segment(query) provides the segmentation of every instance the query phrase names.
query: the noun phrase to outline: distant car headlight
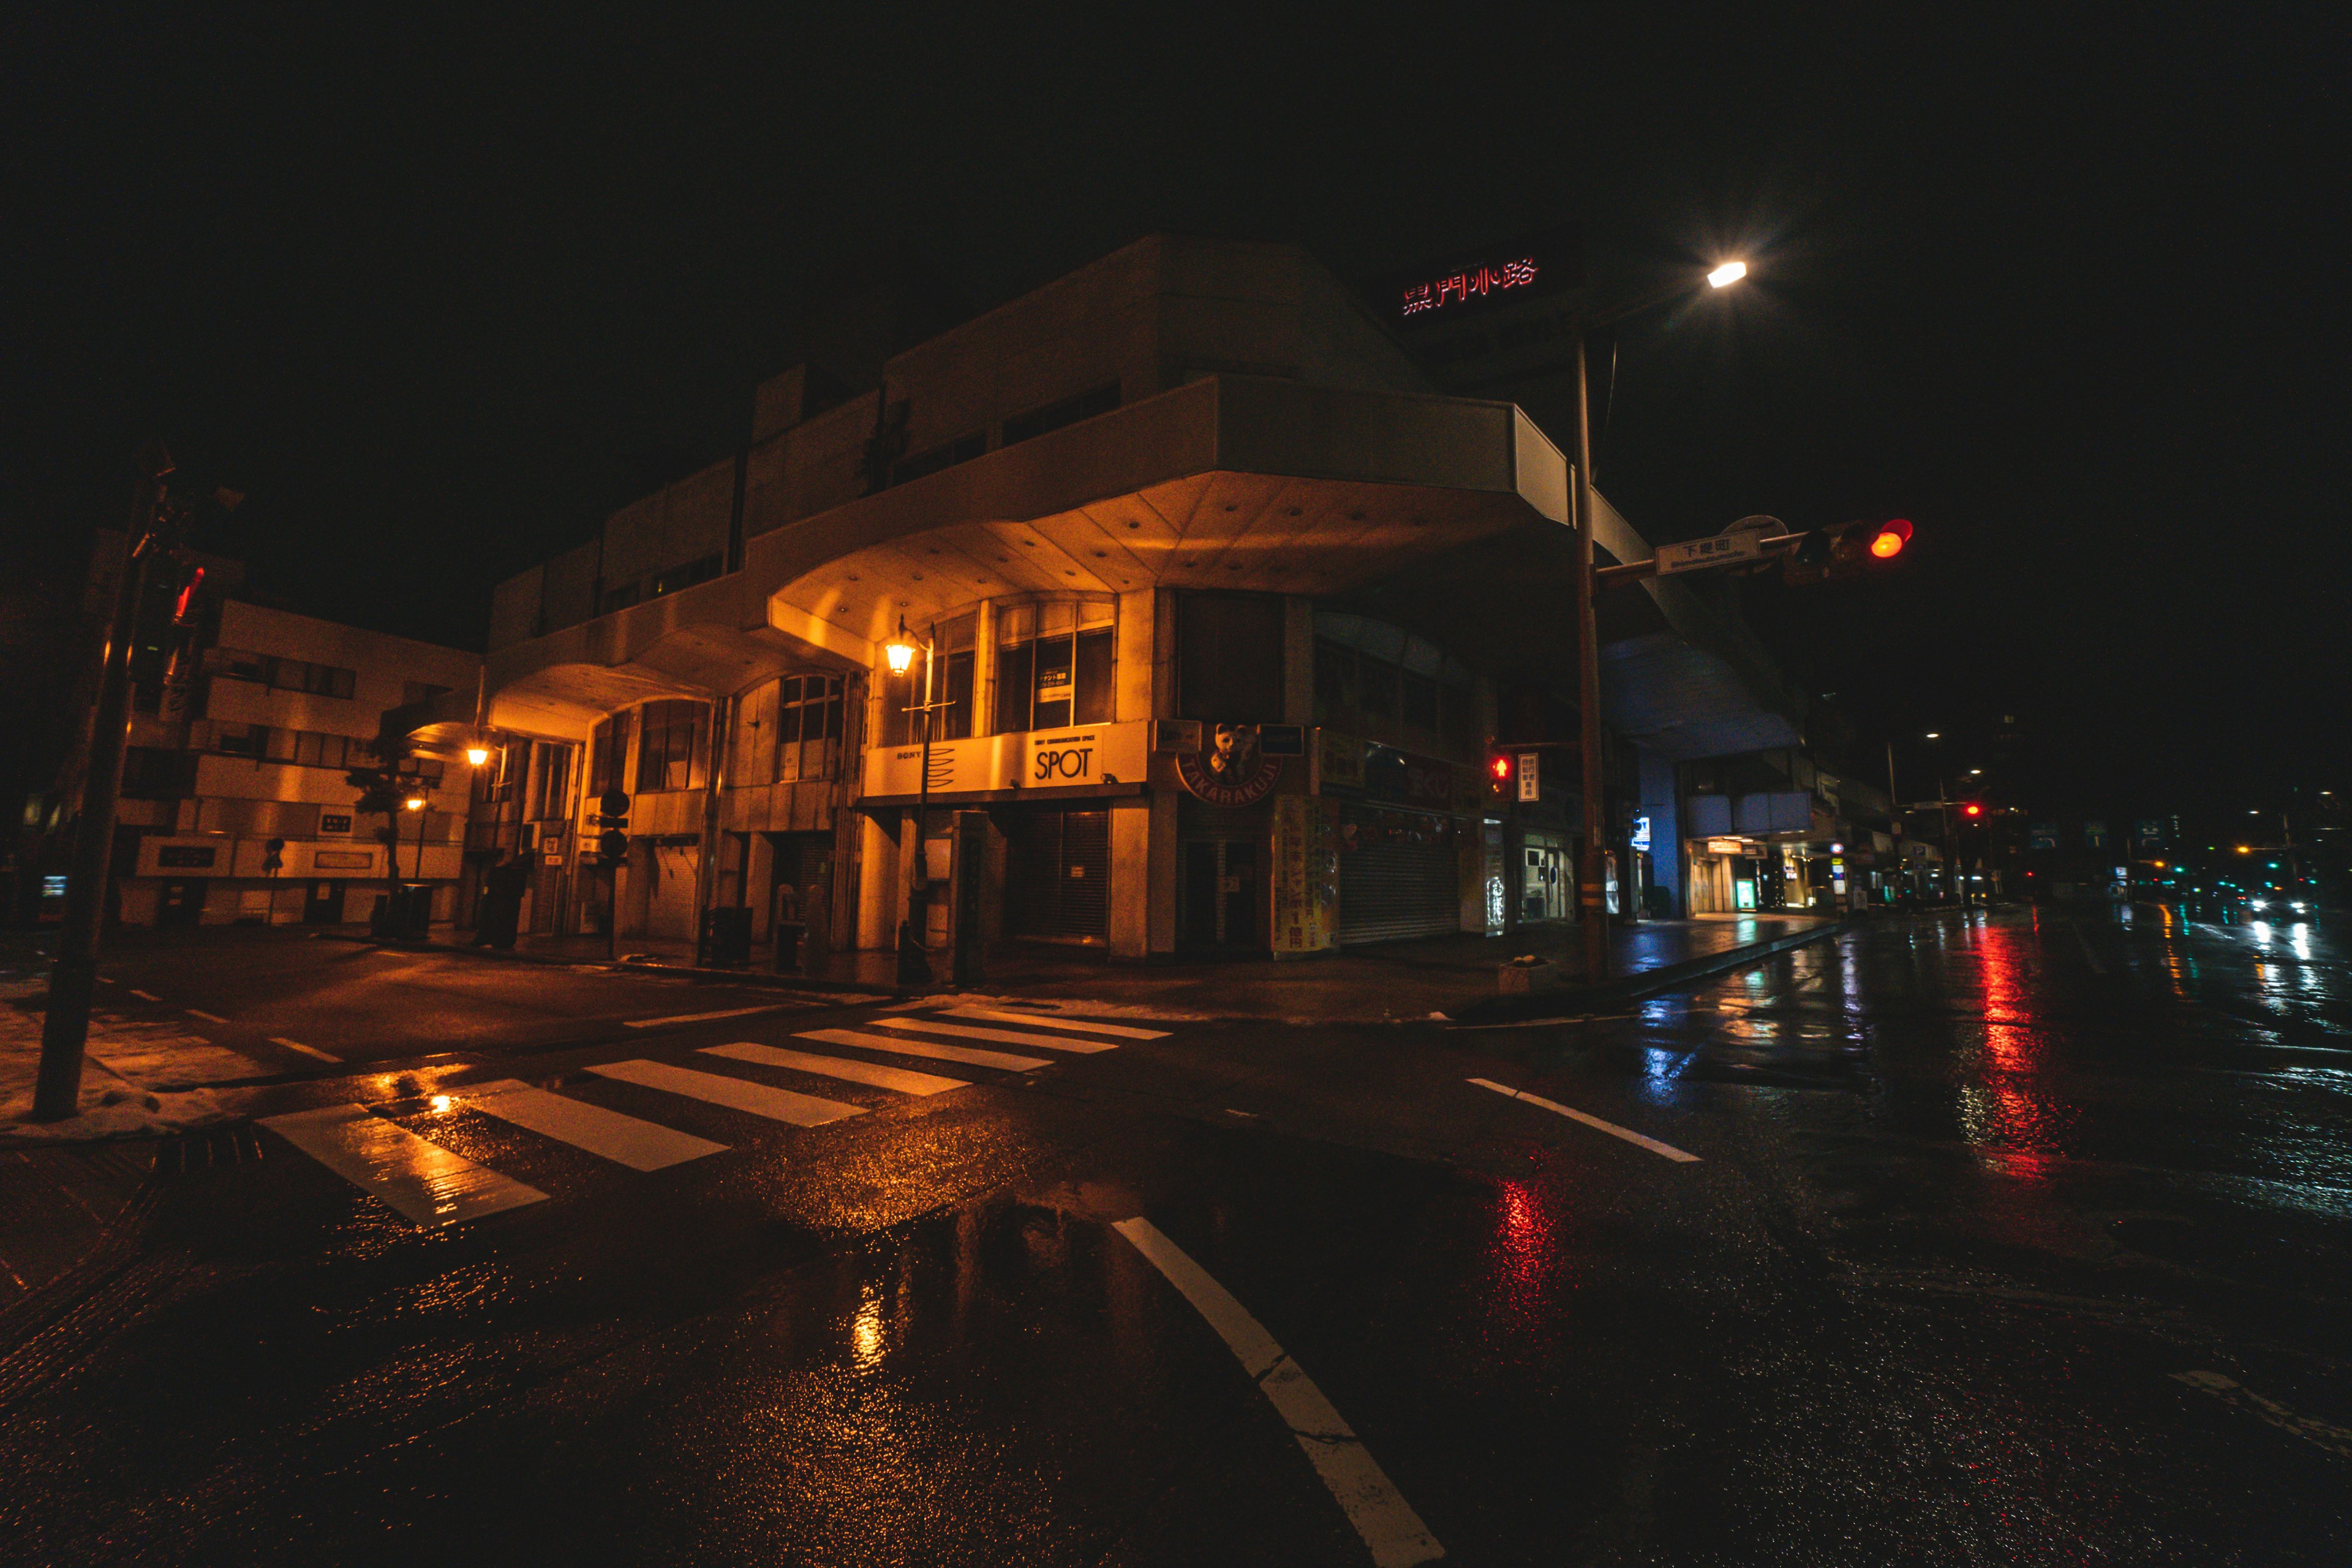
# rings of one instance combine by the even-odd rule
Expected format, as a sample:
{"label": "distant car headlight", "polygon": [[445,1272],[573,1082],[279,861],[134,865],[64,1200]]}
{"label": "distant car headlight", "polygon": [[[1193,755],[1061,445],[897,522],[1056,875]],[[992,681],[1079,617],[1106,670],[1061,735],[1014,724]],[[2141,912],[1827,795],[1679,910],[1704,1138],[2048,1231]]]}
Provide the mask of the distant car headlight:
{"label": "distant car headlight", "polygon": [[2294,912],[2302,913],[2307,910],[2307,902],[2301,900],[2293,901],[2290,907]]}
{"label": "distant car headlight", "polygon": [[2247,903],[2249,908],[2254,910],[2263,910],[2268,908],[2268,900],[2261,899],[2248,899]]}

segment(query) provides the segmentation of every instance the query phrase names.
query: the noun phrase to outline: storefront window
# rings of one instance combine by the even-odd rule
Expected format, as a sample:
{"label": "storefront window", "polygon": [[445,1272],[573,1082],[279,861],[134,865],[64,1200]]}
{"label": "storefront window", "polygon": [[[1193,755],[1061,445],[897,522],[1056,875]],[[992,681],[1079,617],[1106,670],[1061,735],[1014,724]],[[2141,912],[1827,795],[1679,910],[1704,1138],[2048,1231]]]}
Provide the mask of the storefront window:
{"label": "storefront window", "polygon": [[[934,646],[929,660],[932,700],[945,705],[932,710],[931,740],[943,741],[968,738],[974,731],[974,616],[968,615],[938,625],[931,634]],[[882,744],[903,747],[919,743],[923,736],[920,706],[924,702],[926,658],[919,650],[903,677],[880,672],[883,695]]]}

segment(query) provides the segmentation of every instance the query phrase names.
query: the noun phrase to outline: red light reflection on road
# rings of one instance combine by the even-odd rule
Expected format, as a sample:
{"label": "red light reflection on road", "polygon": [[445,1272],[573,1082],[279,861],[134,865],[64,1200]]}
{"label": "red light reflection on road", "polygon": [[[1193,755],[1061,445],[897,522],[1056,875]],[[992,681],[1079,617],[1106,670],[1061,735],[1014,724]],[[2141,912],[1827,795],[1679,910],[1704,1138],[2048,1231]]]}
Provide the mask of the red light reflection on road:
{"label": "red light reflection on road", "polygon": [[2034,1016],[2027,978],[2029,943],[2020,934],[1991,926],[1982,931],[1976,944],[1984,1026],[1984,1083],[1961,1089],[1958,1110],[1963,1134],[2008,1173],[2027,1180],[2045,1180],[2062,1150],[2059,1140],[2074,1110],[2051,1098],[2036,1081],[2047,1069],[2047,1028]]}
{"label": "red light reflection on road", "polygon": [[1558,1194],[1533,1184],[1506,1181],[1496,1187],[1491,1235],[1480,1263],[1481,1319],[1488,1336],[1490,1352],[1513,1360],[1542,1360],[1563,1328],[1557,1299],[1570,1287],[1561,1269],[1562,1242]]}

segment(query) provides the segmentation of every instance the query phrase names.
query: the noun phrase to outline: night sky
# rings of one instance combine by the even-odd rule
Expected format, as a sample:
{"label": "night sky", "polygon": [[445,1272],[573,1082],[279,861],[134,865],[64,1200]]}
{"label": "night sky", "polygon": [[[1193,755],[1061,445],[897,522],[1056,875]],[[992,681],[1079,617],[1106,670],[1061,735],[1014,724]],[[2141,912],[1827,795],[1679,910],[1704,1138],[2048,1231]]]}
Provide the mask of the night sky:
{"label": "night sky", "polygon": [[1158,228],[1297,240],[1351,277],[1580,218],[1596,275],[1640,285],[1666,267],[1746,256],[1753,289],[1626,331],[1598,474],[1602,489],[1653,538],[1689,537],[1759,510],[1804,525],[1901,513],[1920,530],[1901,572],[1865,587],[1750,588],[1757,621],[1808,681],[1900,734],[2019,714],[2068,797],[2141,810],[2278,804],[2288,787],[2347,784],[2347,304],[2342,286],[2347,34],[2326,7],[2228,8],[2189,31],[2168,8],[2027,11],[1421,7],[1324,11],[1311,37],[1267,10],[1182,9],[1147,27],[1129,7],[789,10],[764,31],[634,31],[425,20],[398,9],[224,29],[191,8],[136,21],[80,6],[15,7],[0,41],[10,216],[0,227],[6,403],[0,410],[0,516],[11,570],[58,570],[126,510],[128,456],[149,436],[251,500],[202,544],[248,559],[263,586],[315,613],[478,647],[492,582],[583,537],[600,514],[732,448],[747,432],[751,384],[787,366],[828,281],[904,260],[934,268],[977,311]]}

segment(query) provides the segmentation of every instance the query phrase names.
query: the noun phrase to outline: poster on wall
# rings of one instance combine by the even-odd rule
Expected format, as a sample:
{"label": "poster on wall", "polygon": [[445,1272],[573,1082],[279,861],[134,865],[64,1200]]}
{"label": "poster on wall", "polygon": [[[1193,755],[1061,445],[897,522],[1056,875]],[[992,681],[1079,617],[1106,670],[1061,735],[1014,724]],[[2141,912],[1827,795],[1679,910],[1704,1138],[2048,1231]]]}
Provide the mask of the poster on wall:
{"label": "poster on wall", "polygon": [[1305,795],[1283,795],[1274,802],[1274,950],[1277,956],[1327,951],[1333,945],[1338,907],[1337,805]]}

